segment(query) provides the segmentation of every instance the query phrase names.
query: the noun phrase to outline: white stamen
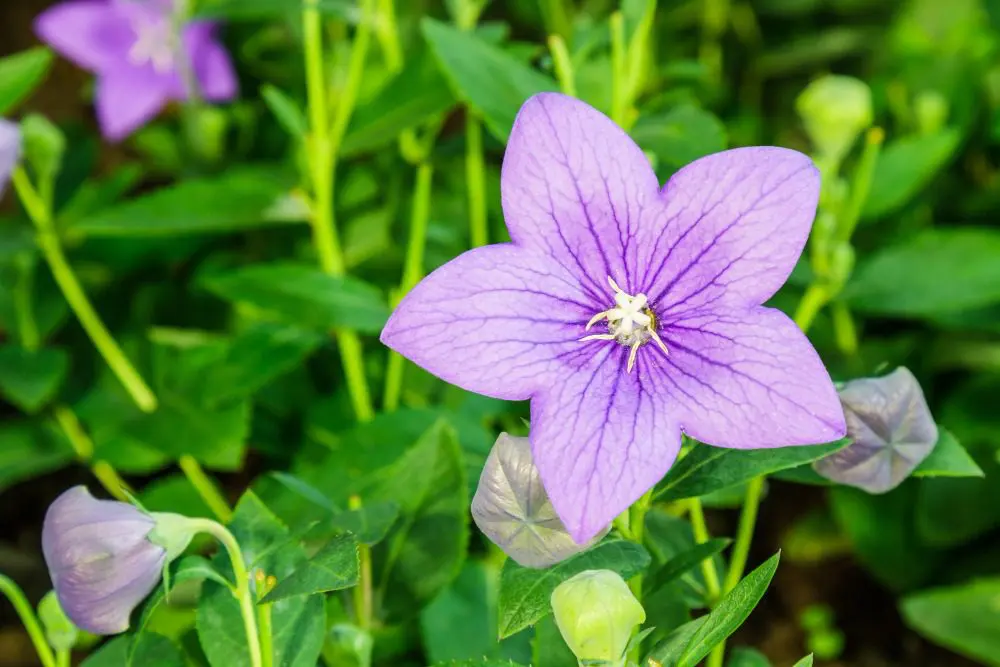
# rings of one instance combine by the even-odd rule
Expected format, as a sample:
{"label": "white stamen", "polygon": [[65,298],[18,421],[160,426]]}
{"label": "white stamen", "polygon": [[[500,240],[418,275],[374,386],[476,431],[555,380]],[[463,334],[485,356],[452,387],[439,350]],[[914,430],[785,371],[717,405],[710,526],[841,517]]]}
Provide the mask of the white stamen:
{"label": "white stamen", "polygon": [[585,330],[590,330],[594,325],[603,320],[607,320],[608,334],[593,334],[582,337],[579,341],[614,341],[630,348],[627,365],[627,372],[631,372],[634,367],[638,350],[641,346],[650,340],[654,341],[664,354],[668,354],[668,348],[656,331],[655,319],[648,305],[648,299],[645,294],[629,295],[618,286],[609,275],[608,282],[614,292],[615,306],[592,317],[585,326]]}
{"label": "white stamen", "polygon": [[176,42],[170,21],[163,19],[140,17],[133,22],[133,28],[136,34],[136,39],[128,54],[128,59],[133,65],[141,66],[150,63],[156,72],[162,74],[171,72],[174,68]]}

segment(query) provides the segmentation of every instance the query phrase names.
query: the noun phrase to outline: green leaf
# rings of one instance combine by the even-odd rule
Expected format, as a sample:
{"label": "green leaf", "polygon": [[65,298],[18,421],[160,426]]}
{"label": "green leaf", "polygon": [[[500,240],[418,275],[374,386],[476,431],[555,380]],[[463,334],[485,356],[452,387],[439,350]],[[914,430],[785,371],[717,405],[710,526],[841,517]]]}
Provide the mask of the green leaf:
{"label": "green leaf", "polygon": [[648,656],[646,661],[654,660],[664,667],[677,667],[683,654],[695,635],[707,621],[707,615],[688,622],[676,628],[654,647]]}
{"label": "green leaf", "polygon": [[355,278],[331,276],[314,267],[289,263],[273,263],[250,266],[211,276],[203,281],[204,287],[222,299],[247,305],[291,324],[327,331],[336,328],[347,328],[366,333],[379,333],[389,316],[385,298],[378,289]]}
{"label": "green leaf", "polygon": [[282,127],[291,136],[297,139],[304,139],[308,131],[308,123],[300,106],[283,91],[270,83],[263,85],[260,90],[261,96]]}
{"label": "green leaf", "polygon": [[918,592],[903,599],[900,606],[906,623],[927,638],[958,653],[988,665],[1000,666],[1000,606],[997,602],[1000,598],[1000,577],[993,577],[955,586]]}
{"label": "green leaf", "polygon": [[924,317],[984,307],[1000,300],[1000,262],[995,261],[1000,254],[1000,231],[988,228],[955,227],[927,230],[907,238],[904,242],[882,249],[860,264],[845,289],[844,295],[852,307],[864,313],[905,317]]}
{"label": "green leaf", "polygon": [[630,134],[640,147],[656,156],[659,164],[673,171],[703,156],[724,150],[727,144],[726,128],[716,116],[692,104],[683,104],[666,112],[640,117]]}
{"label": "green leaf", "polygon": [[512,560],[505,561],[501,576],[499,604],[500,612],[499,633],[501,638],[509,636],[533,624],[551,612],[550,599],[552,593],[560,583],[585,570],[603,569],[612,570],[627,579],[645,570],[650,563],[650,555],[640,545],[622,540],[607,540],[582,553],[578,554],[547,569],[532,569],[521,567]]}
{"label": "green leaf", "polygon": [[747,618],[763,596],[771,581],[777,568],[780,555],[780,551],[741,580],[737,586],[717,604],[707,616],[705,622],[696,629],[677,662],[678,667],[695,667],[716,645],[730,636]]}
{"label": "green leaf", "polygon": [[68,233],[99,237],[142,237],[231,232],[278,224],[303,222],[309,217],[304,203],[289,193],[295,182],[294,174],[281,166],[241,166],[228,170],[221,175],[186,180],[88,215],[69,226]]}
{"label": "green leaf", "polygon": [[372,546],[382,541],[387,535],[400,514],[400,508],[397,503],[390,501],[365,505],[357,509],[351,510],[337,514],[330,521],[331,527],[351,533],[359,542]]}
{"label": "green leaf", "polygon": [[39,47],[0,58],[0,116],[6,115],[15,107],[34,91],[46,75],[52,62],[52,53],[46,47]]}
{"label": "green leaf", "polygon": [[883,217],[901,208],[927,187],[930,182],[948,163],[955,153],[962,136],[958,129],[950,128],[935,133],[901,138],[889,143],[882,151],[876,164],[871,187],[863,213],[865,220]]}
{"label": "green leaf", "polygon": [[772,667],[772,664],[765,655],[758,650],[746,647],[735,647],[731,652],[725,664],[728,667]]}
{"label": "green leaf", "polygon": [[31,413],[35,412],[53,398],[64,380],[69,366],[69,356],[63,349],[45,348],[33,351],[7,344],[0,346],[0,394],[25,411]]}
{"label": "green leaf", "polygon": [[954,435],[939,425],[939,438],[934,448],[926,459],[918,466],[913,475],[917,477],[985,477],[984,472],[958,441]]}
{"label": "green leaf", "polygon": [[[297,19],[304,5],[304,0],[206,0],[198,4],[197,17],[238,21],[243,20],[254,21],[294,14]],[[356,21],[360,16],[356,0],[315,0],[314,5],[321,14]]]}
{"label": "green leaf", "polygon": [[128,635],[117,637],[103,646],[84,661],[81,667],[186,667],[186,662],[182,653],[175,643],[164,636],[151,632],[144,632],[137,635]]}
{"label": "green leaf", "polygon": [[404,69],[371,100],[359,106],[353,115],[341,148],[342,154],[347,157],[389,145],[396,140],[402,131],[415,127],[449,110],[455,102],[455,97],[437,66],[436,61],[425,54],[408,60]]}
{"label": "green leaf", "polygon": [[751,450],[743,450],[719,448],[698,443],[687,455],[674,465],[657,487],[655,498],[660,501],[675,500],[699,496],[735,485],[761,475],[765,475],[819,459],[846,446],[851,441],[844,439],[835,442],[819,445],[785,447]]}
{"label": "green leaf", "polygon": [[482,115],[487,126],[497,139],[506,142],[519,108],[530,97],[540,92],[558,90],[555,82],[534,70],[502,49],[485,41],[474,33],[462,31],[430,18],[425,18],[420,22],[423,33],[456,95]]}
{"label": "green leaf", "polygon": [[0,427],[0,491],[18,482],[61,468],[70,463],[75,456],[67,441],[59,434],[37,423],[25,422],[8,422]]}
{"label": "green leaf", "polygon": [[726,538],[713,538],[706,542],[697,544],[693,547],[674,556],[649,579],[644,589],[644,594],[649,595],[655,594],[662,587],[676,580],[689,571],[698,566],[704,561],[712,558],[726,548],[732,541]]}
{"label": "green leaf", "polygon": [[[500,646],[496,638],[496,575],[499,568],[490,566],[483,562],[470,560],[466,562],[458,577],[420,612],[420,629],[422,641],[429,664],[454,660],[489,657],[498,657]],[[461,628],[461,632],[456,632],[456,628]]]}
{"label": "green leaf", "polygon": [[532,647],[532,666],[537,667],[578,667],[578,661],[563,639],[553,617],[549,615],[542,618],[534,625],[534,635]]}
{"label": "green leaf", "polygon": [[814,662],[814,658],[813,654],[809,654],[797,662],[793,667],[813,667]]}
{"label": "green leaf", "polygon": [[291,597],[341,590],[356,585],[359,580],[359,564],[358,543],[352,535],[345,534],[333,538],[314,555],[296,569],[291,575],[284,579],[264,598],[263,602],[273,602]]}

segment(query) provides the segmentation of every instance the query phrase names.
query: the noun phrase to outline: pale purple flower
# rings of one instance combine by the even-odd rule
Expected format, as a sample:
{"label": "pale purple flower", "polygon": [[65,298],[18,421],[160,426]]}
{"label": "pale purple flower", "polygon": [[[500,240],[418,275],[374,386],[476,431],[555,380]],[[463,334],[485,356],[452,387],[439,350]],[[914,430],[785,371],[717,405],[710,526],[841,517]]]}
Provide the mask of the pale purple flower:
{"label": "pale purple flower", "polygon": [[160,580],[168,550],[149,541],[149,535],[157,525],[155,519],[129,504],[95,499],[84,486],[77,486],[66,491],[50,505],[44,520],[42,538],[44,555],[60,605],[76,626],[93,634],[106,635],[121,633],[128,629],[131,611],[147,597]]}
{"label": "pale purple flower", "polygon": [[229,55],[216,37],[216,24],[204,21],[192,21],[183,26],[180,40],[176,31],[173,0],[70,0],[45,11],[36,19],[35,29],[40,38],[58,52],[81,67],[97,74],[95,109],[102,132],[110,141],[123,139],[155,117],[168,102],[189,99],[182,68],[189,67],[200,94],[209,101],[227,101],[237,94],[237,81]]}
{"label": "pale purple flower", "polygon": [[799,329],[781,312],[760,306],[785,282],[805,244],[816,208],[820,184],[817,170],[805,155],[786,149],[767,147],[737,149],[705,157],[680,170],[662,190],[642,150],[607,117],[583,103],[559,94],[544,93],[527,100],[517,116],[505,155],[501,181],[504,216],[513,242],[473,249],[436,270],[408,294],[385,326],[381,341],[438,376],[465,389],[502,399],[531,401],[531,443],[534,460],[553,506],[576,542],[586,542],[663,477],[679,453],[681,432],[717,447],[751,448],[820,443],[842,438],[846,427],[835,389],[819,357]]}
{"label": "pale purple flower", "polygon": [[0,117],[0,198],[2,198],[11,175],[15,168],[20,157],[21,145],[19,126]]}
{"label": "pale purple flower", "polygon": [[900,367],[884,377],[858,379],[845,383],[839,392],[846,416],[847,434],[853,441],[850,445],[814,463],[815,470],[822,476],[839,483],[857,487],[874,494],[887,492],[900,484],[930,455],[938,440],[938,430],[918,381],[906,367]]}
{"label": "pale purple flower", "polygon": [[[486,460],[471,507],[472,516],[480,530],[518,564],[531,568],[544,568],[559,562],[581,551],[589,545],[578,545],[567,532],[548,498],[531,455],[529,439],[501,433]],[[610,530],[609,525],[590,542],[596,541]]]}

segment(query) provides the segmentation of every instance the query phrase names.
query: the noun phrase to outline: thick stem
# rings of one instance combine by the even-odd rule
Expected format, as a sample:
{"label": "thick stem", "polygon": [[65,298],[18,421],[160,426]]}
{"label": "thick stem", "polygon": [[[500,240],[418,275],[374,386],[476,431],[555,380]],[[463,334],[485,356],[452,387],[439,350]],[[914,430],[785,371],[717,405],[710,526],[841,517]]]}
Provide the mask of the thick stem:
{"label": "thick stem", "polygon": [[258,604],[256,607],[261,650],[262,656],[262,667],[273,667],[274,661],[273,633],[272,616],[272,604]]}
{"label": "thick stem", "polygon": [[71,651],[68,649],[60,649],[56,654],[56,663],[58,667],[71,667]]}
{"label": "thick stem", "polygon": [[482,136],[482,122],[478,115],[470,107],[467,111],[466,134],[466,173],[470,226],[470,239],[472,248],[488,244],[488,224],[485,185],[485,165]]}
{"label": "thick stem", "polygon": [[57,667],[55,657],[32,607],[17,584],[9,578],[0,573],[0,593],[10,601],[24,626],[33,644],[44,667]]}
{"label": "thick stem", "polygon": [[233,511],[215,483],[205,472],[195,458],[189,455],[185,455],[179,458],[178,464],[181,469],[201,498],[220,522],[227,523],[231,520]]}

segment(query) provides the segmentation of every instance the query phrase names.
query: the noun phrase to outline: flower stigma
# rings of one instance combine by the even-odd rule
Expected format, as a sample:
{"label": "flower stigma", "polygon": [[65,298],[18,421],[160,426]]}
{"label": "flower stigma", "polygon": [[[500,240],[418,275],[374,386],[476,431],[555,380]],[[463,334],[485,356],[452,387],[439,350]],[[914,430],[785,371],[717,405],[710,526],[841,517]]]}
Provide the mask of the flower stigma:
{"label": "flower stigma", "polygon": [[656,331],[657,321],[655,314],[649,307],[647,295],[640,293],[633,296],[623,291],[609,275],[608,282],[614,292],[615,307],[598,313],[592,317],[584,329],[588,331],[600,321],[607,320],[608,333],[587,335],[578,340],[582,341],[605,340],[614,341],[630,349],[626,372],[631,372],[634,367],[638,349],[652,339],[665,355],[669,350]]}
{"label": "flower stigma", "polygon": [[151,64],[156,73],[163,74],[170,73],[174,69],[175,51],[175,40],[171,23],[163,18],[152,18],[139,16],[133,23],[133,28],[136,34],[136,39],[128,54],[128,59],[133,65],[140,66]]}

